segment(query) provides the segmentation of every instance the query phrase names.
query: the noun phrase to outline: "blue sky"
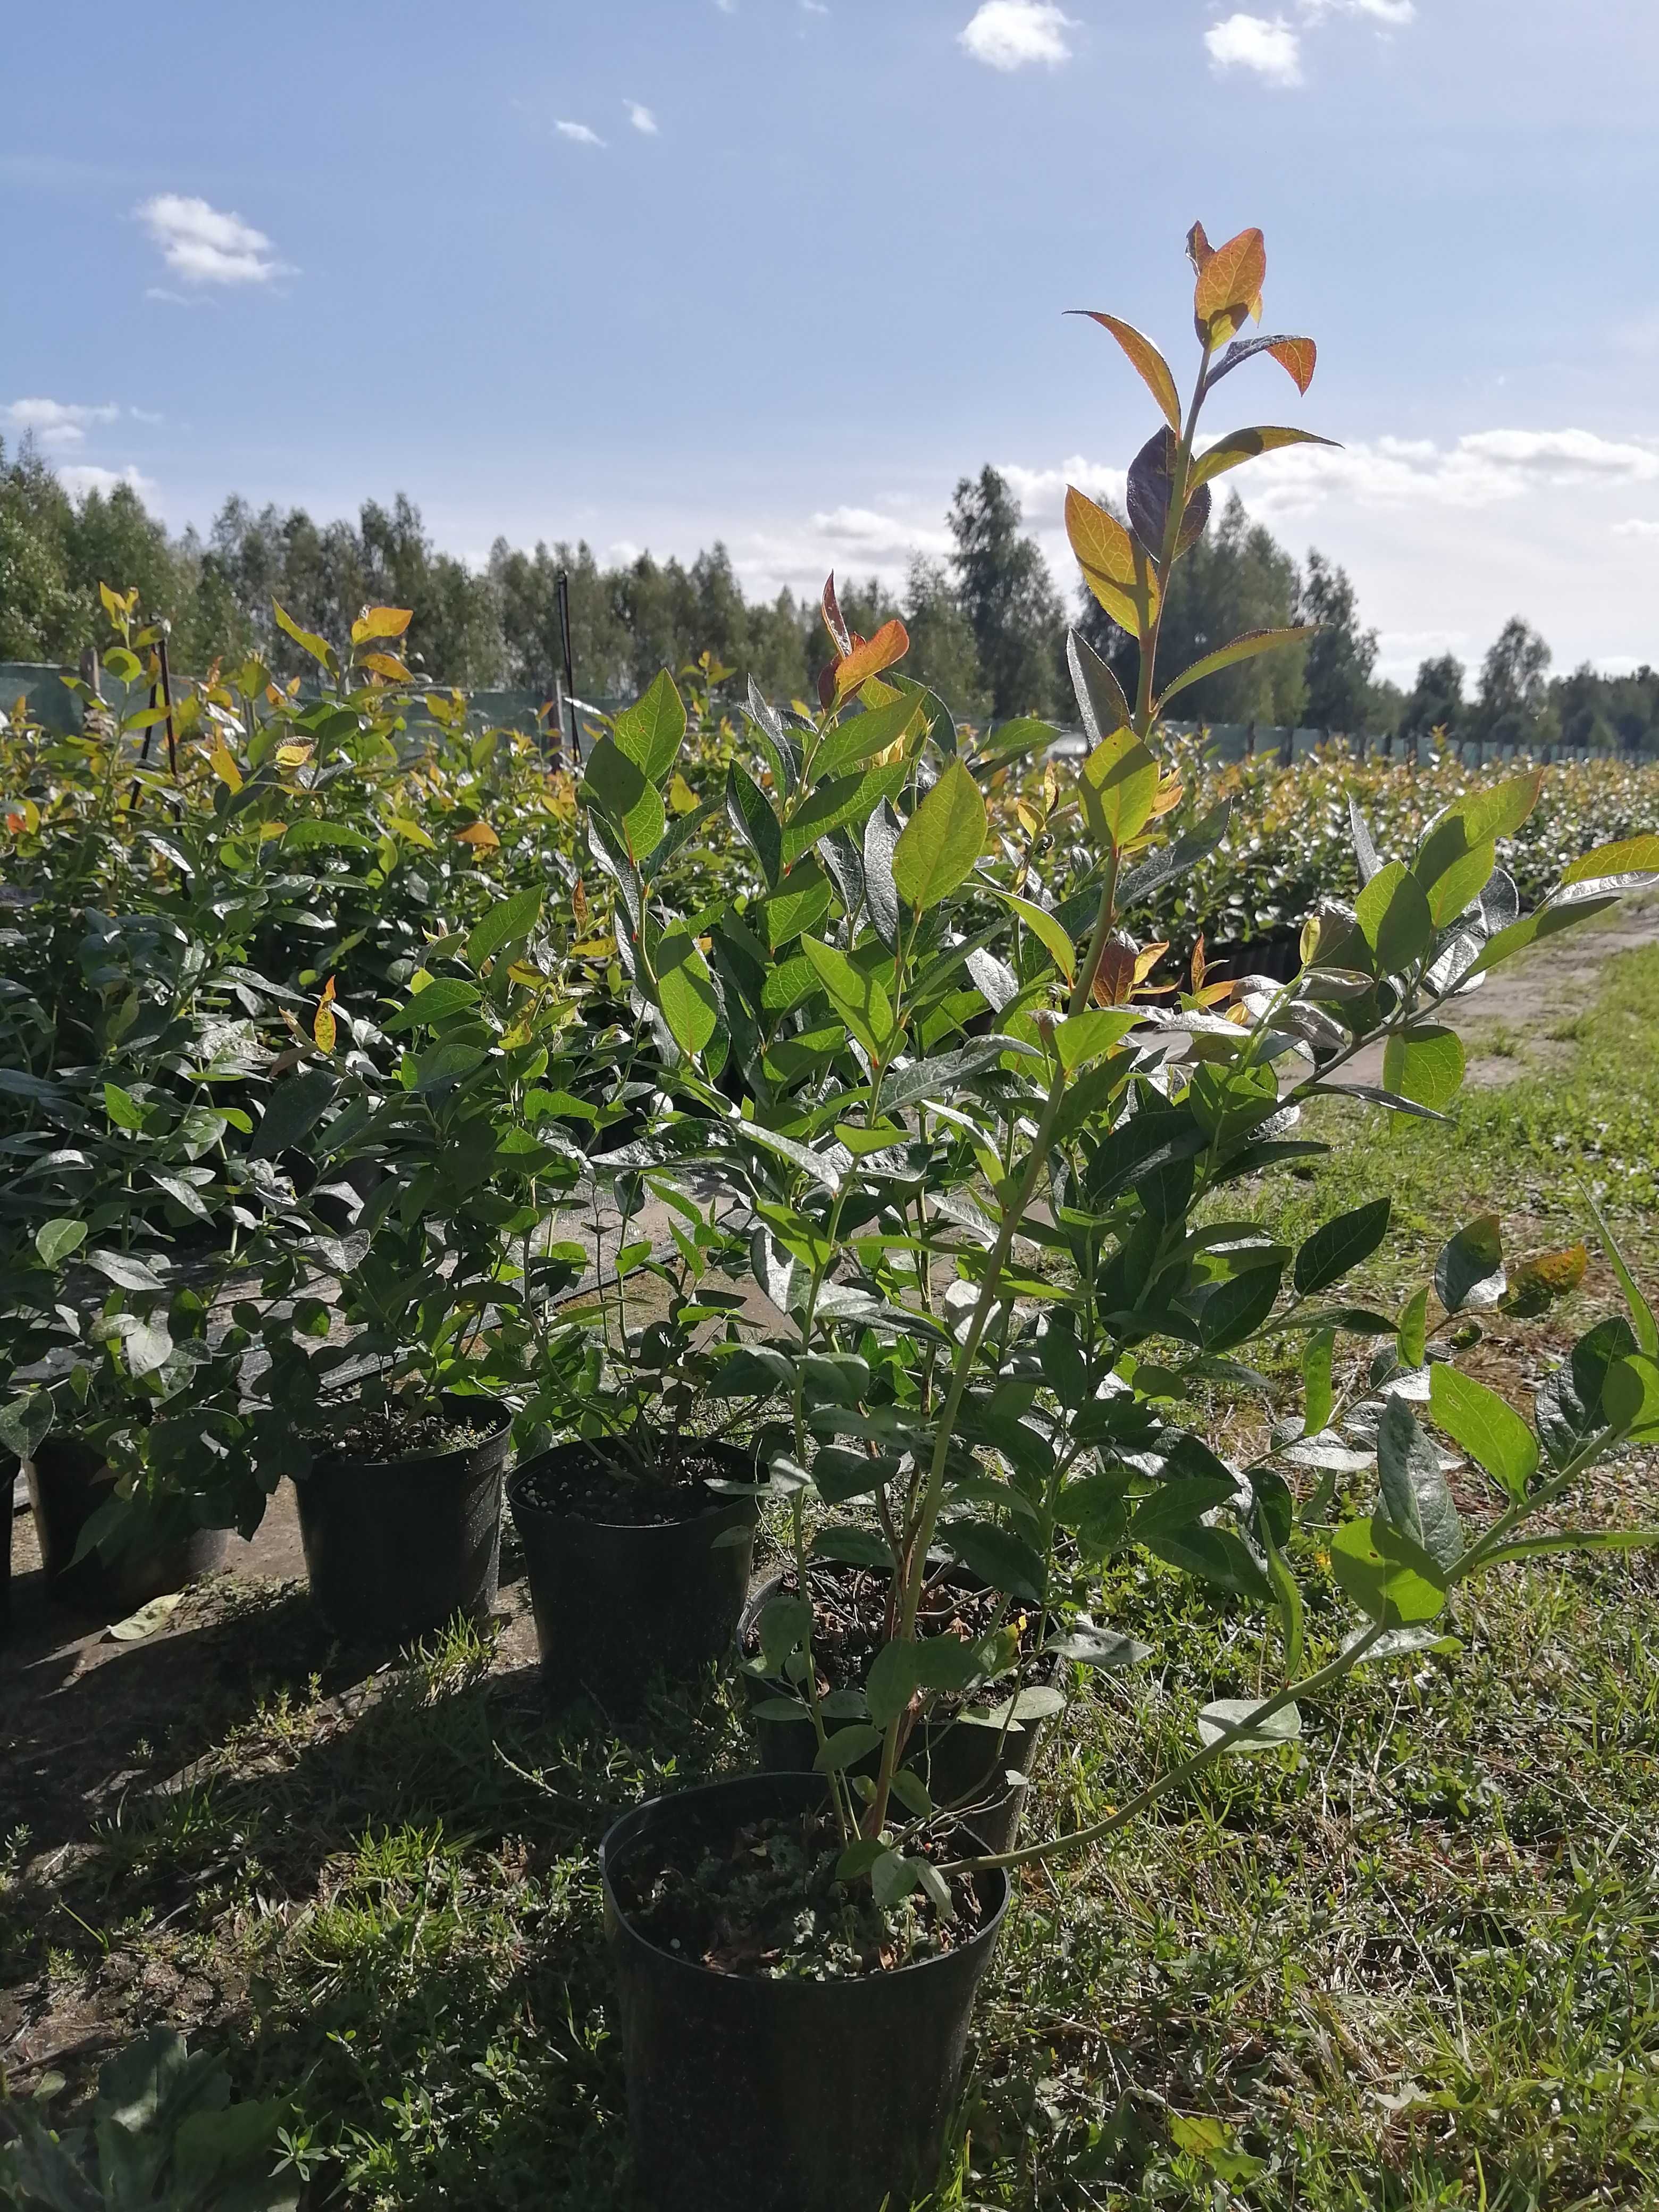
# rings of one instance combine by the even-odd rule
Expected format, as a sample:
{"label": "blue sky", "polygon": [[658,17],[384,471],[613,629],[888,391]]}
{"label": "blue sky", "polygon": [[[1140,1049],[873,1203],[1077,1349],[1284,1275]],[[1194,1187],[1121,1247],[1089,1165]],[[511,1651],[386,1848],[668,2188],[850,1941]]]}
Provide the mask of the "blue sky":
{"label": "blue sky", "polygon": [[1212,422],[1299,421],[1344,441],[1341,454],[1285,456],[1233,479],[1298,556],[1312,543],[1349,566],[1396,676],[1431,650],[1478,655],[1511,611],[1535,621],[1564,664],[1659,659],[1658,9],[1643,0],[773,0],[290,1],[274,11],[173,0],[143,12],[88,0],[76,9],[11,11],[0,191],[8,266],[0,318],[0,436],[33,427],[65,471],[134,473],[171,524],[205,523],[229,490],[334,514],[406,488],[443,544],[481,559],[495,533],[685,554],[724,538],[749,587],[813,586],[826,569],[901,576],[911,551],[937,548],[953,481],[988,459],[1010,471],[1069,592],[1059,511],[1066,477],[1108,490],[1156,417],[1109,337],[1062,310],[1107,307],[1143,325],[1188,373],[1186,227],[1267,231],[1268,326],[1317,337],[1322,364],[1305,402],[1271,363],[1230,379]]}

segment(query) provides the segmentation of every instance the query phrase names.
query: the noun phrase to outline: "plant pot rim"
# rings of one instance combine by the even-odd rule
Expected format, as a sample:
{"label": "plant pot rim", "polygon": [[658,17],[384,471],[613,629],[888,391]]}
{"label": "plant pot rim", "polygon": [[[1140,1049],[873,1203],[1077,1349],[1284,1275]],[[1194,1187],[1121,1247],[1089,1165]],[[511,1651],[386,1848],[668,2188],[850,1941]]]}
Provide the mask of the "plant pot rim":
{"label": "plant pot rim", "polygon": [[[690,1527],[714,1516],[734,1513],[758,1520],[758,1498],[709,1492],[708,1502],[695,1512],[670,1520],[650,1522],[605,1520],[586,1513],[558,1510],[541,1504],[524,1494],[526,1483],[563,1455],[579,1450],[590,1452],[603,1468],[604,1455],[598,1448],[602,1439],[568,1438],[520,1462],[506,1486],[508,1503],[515,1518],[523,1513],[550,1526],[571,1525],[631,1534],[647,1534]],[[715,1439],[698,1439],[712,1454],[730,1455],[752,1468],[752,1459],[742,1447]]]}
{"label": "plant pot rim", "polygon": [[[874,1973],[822,1982],[803,1978],[780,1978],[726,1973],[661,1948],[634,1925],[617,1896],[612,1876],[619,1842],[625,1846],[633,1838],[618,1832],[631,1828],[660,1808],[715,1801],[726,1794],[764,1783],[782,1798],[806,1796],[814,1786],[828,1794],[824,1778],[813,1773],[753,1769],[641,1801],[611,1824],[600,1840],[599,1864],[606,1911],[617,1929],[634,1946],[705,1986],[838,1992],[890,1984],[906,1976],[923,1973],[992,1945],[1012,1899],[1012,1888],[1006,1869],[990,1869],[975,1878],[1000,1890],[969,1941],[950,1951]],[[963,1843],[982,1851],[987,1849],[970,1831],[960,1831]]]}
{"label": "plant pot rim", "polygon": [[417,1452],[388,1459],[362,1459],[344,1451],[314,1452],[310,1468],[291,1477],[296,1485],[317,1480],[331,1480],[343,1473],[381,1474],[429,1469],[494,1448],[510,1431],[514,1415],[502,1400],[488,1394],[456,1394],[443,1392],[437,1395],[436,1404],[444,1410],[457,1409],[458,1418],[475,1409],[492,1423],[487,1434],[470,1443],[449,1446],[436,1452]]}

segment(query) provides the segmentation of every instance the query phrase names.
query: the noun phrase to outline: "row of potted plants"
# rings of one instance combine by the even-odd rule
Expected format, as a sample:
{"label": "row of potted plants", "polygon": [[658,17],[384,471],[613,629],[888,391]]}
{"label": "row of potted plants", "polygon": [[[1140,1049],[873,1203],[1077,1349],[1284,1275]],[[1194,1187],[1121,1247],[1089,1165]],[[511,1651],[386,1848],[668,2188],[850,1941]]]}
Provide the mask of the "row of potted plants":
{"label": "row of potted plants", "polygon": [[[1020,724],[975,743],[903,669],[902,627],[859,638],[824,592],[830,651],[816,714],[781,715],[755,695],[720,801],[750,858],[743,888],[688,869],[713,800],[676,810],[688,717],[668,677],[597,736],[580,789],[580,870],[431,931],[395,995],[320,994],[279,1053],[224,1074],[173,1058],[133,1111],[174,1124],[183,1082],[228,1098],[210,1181],[234,1232],[204,1276],[118,1243],[98,1212],[45,1222],[7,1285],[15,1345],[48,1376],[5,1408],[6,1441],[31,1458],[82,1409],[121,1488],[82,1540],[118,1554],[129,1530],[253,1524],[279,1480],[295,1480],[314,1597],[340,1632],[404,1633],[493,1602],[506,1455],[550,1690],[624,1707],[656,1671],[689,1672],[737,1639],[758,1745],[758,1771],[637,1808],[600,1848],[636,2165],[652,2202],[860,2212],[931,2187],[955,2094],[973,2000],[1020,1866],[1097,1845],[1224,1755],[1281,1747],[1352,1668],[1443,1648],[1465,1585],[1501,1564],[1574,1544],[1647,1541],[1650,1530],[1577,1532],[1560,1516],[1600,1458],[1659,1437],[1659,1324],[1607,1236],[1625,1304],[1540,1390],[1532,1423],[1455,1367],[1430,1326],[1502,1291],[1498,1224],[1471,1223],[1400,1311],[1382,1312],[1344,1289],[1389,1231],[1383,1196],[1283,1245],[1229,1194],[1322,1151],[1307,1108],[1439,1115],[1461,1082],[1463,1050],[1443,1010],[1510,957],[1659,875],[1659,838],[1638,836],[1577,860],[1530,913],[1497,857],[1538,802],[1538,773],[1481,779],[1390,855],[1351,811],[1358,897],[1321,901],[1287,979],[1208,974],[1167,998],[1125,919],[1189,878],[1229,832],[1225,803],[1193,820],[1158,750],[1159,720],[1188,683],[1299,633],[1247,635],[1166,679],[1156,652],[1163,592],[1223,472],[1310,434],[1267,425],[1200,442],[1206,402],[1261,354],[1308,386],[1311,341],[1243,336],[1266,273],[1261,234],[1191,236],[1200,365],[1188,400],[1146,337],[1101,314],[1164,418],[1129,469],[1128,524],[1073,491],[1067,525],[1089,589],[1141,646],[1134,699],[1078,637],[1070,655],[1089,754],[1055,778],[1042,866],[988,811],[987,788],[1047,735]],[[1189,1755],[1089,1829],[1032,1837],[1019,1817],[1033,1757],[1091,1676],[1150,1656],[1099,1616],[1103,1565],[1134,1547],[1225,1593],[1258,1637],[1261,1696],[1206,1706]],[[1215,1448],[1217,1402],[1264,1394],[1289,1370],[1301,1403],[1242,1461]],[[783,1568],[750,1596],[750,1548],[763,1508],[783,1534]],[[1473,1516],[1446,1480],[1461,1455],[1490,1504]],[[1355,1054],[1382,1036],[1382,1085],[1352,1079]],[[574,949],[577,897],[604,957]]]}

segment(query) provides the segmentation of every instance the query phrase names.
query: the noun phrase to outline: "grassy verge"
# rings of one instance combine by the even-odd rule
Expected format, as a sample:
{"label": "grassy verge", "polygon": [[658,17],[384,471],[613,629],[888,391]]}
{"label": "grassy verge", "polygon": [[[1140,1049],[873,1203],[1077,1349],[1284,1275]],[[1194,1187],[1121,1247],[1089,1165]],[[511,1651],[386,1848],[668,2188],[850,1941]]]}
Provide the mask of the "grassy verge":
{"label": "grassy verge", "polygon": [[[1109,1850],[1048,1872],[1028,1869],[981,2008],[957,2172],[937,2202],[955,2208],[1259,2207],[1264,2212],[1479,2206],[1516,2212],[1659,2204],[1659,1561],[1642,1554],[1505,1572],[1458,1609],[1459,1652],[1360,1676],[1287,1753],[1224,1766]],[[108,1727],[85,1740],[97,1675],[27,1710],[15,1678],[0,1693],[0,1729],[38,1732],[31,1832],[0,1838],[0,2050],[27,2048],[19,2089],[55,2066],[70,2102],[111,2039],[159,2018],[229,2045],[246,2087],[295,2090],[295,2150],[320,2205],[629,2208],[619,2061],[607,2031],[594,1842],[613,1814],[656,1789],[745,1761],[743,1722],[722,1685],[661,1705],[647,1731],[556,1730],[541,1708],[521,1627],[489,1643],[457,1635],[416,1662],[357,1680],[319,1643],[301,1596],[220,1587],[187,1601],[189,1695],[162,1671],[172,1638],[115,1663],[157,1670],[154,1709],[112,1756]],[[1571,1243],[1586,1226],[1568,1165],[1602,1187],[1634,1249],[1651,1263],[1659,1162],[1659,951],[1614,961],[1569,1063],[1463,1099],[1452,1125],[1393,1125],[1340,1108],[1322,1116],[1337,1150],[1271,1201],[1282,1231],[1389,1188],[1401,1232],[1376,1294],[1420,1279],[1440,1239],[1474,1210],[1502,1212],[1516,1252]],[[1261,1624],[1138,1563],[1116,1571],[1104,1611],[1156,1649],[1147,1668],[1086,1692],[1055,1743],[1030,1819],[1040,1829],[1100,1814],[1185,1746],[1195,1703],[1258,1686]],[[1608,1297],[1596,1267],[1577,1294],[1540,1320],[1488,1319],[1471,1364],[1516,1396]],[[1611,1470],[1609,1490],[1653,1492],[1651,1457]],[[1297,1539],[1317,1578],[1318,1529]]]}

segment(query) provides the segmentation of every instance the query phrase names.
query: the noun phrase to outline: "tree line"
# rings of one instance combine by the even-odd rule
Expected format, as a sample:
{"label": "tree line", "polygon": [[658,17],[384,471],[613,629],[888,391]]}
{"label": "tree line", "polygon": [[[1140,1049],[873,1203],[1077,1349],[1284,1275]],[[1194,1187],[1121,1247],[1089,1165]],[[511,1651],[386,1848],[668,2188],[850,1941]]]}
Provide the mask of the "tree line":
{"label": "tree line", "polygon": [[[591,697],[632,694],[664,665],[678,671],[705,652],[775,699],[809,698],[825,651],[814,602],[791,593],[748,599],[723,544],[695,557],[603,565],[586,542],[514,549],[498,538],[482,572],[435,547],[408,497],[364,504],[356,520],[318,524],[304,511],[228,498],[207,533],[170,533],[126,483],[75,497],[28,442],[9,457],[0,443],[0,659],[72,664],[104,634],[97,586],[138,586],[143,612],[172,621],[175,665],[191,672],[257,656],[282,677],[300,672],[301,657],[273,622],[275,600],[302,627],[342,642],[364,604],[409,606],[419,672],[446,685],[521,688],[551,697],[563,653],[556,580],[566,572],[578,693]],[[1240,665],[1194,686],[1183,706],[1193,720],[1425,737],[1434,731],[1497,743],[1562,742],[1609,750],[1659,748],[1659,674],[1645,665],[1630,677],[1603,677],[1587,665],[1553,678],[1550,647],[1523,619],[1511,618],[1474,671],[1449,654],[1425,659],[1410,690],[1376,678],[1377,634],[1363,624],[1351,579],[1315,550],[1302,565],[1234,497],[1176,570],[1163,624],[1167,658],[1182,665],[1247,629],[1317,622],[1324,627],[1307,645]],[[1068,609],[1006,479],[989,466],[958,483],[947,519],[954,550],[945,561],[917,558],[900,593],[874,580],[841,589],[848,620],[866,635],[898,613],[913,638],[908,667],[970,721],[1070,714],[1063,636],[1075,619],[1133,692],[1136,646],[1091,602]]]}

